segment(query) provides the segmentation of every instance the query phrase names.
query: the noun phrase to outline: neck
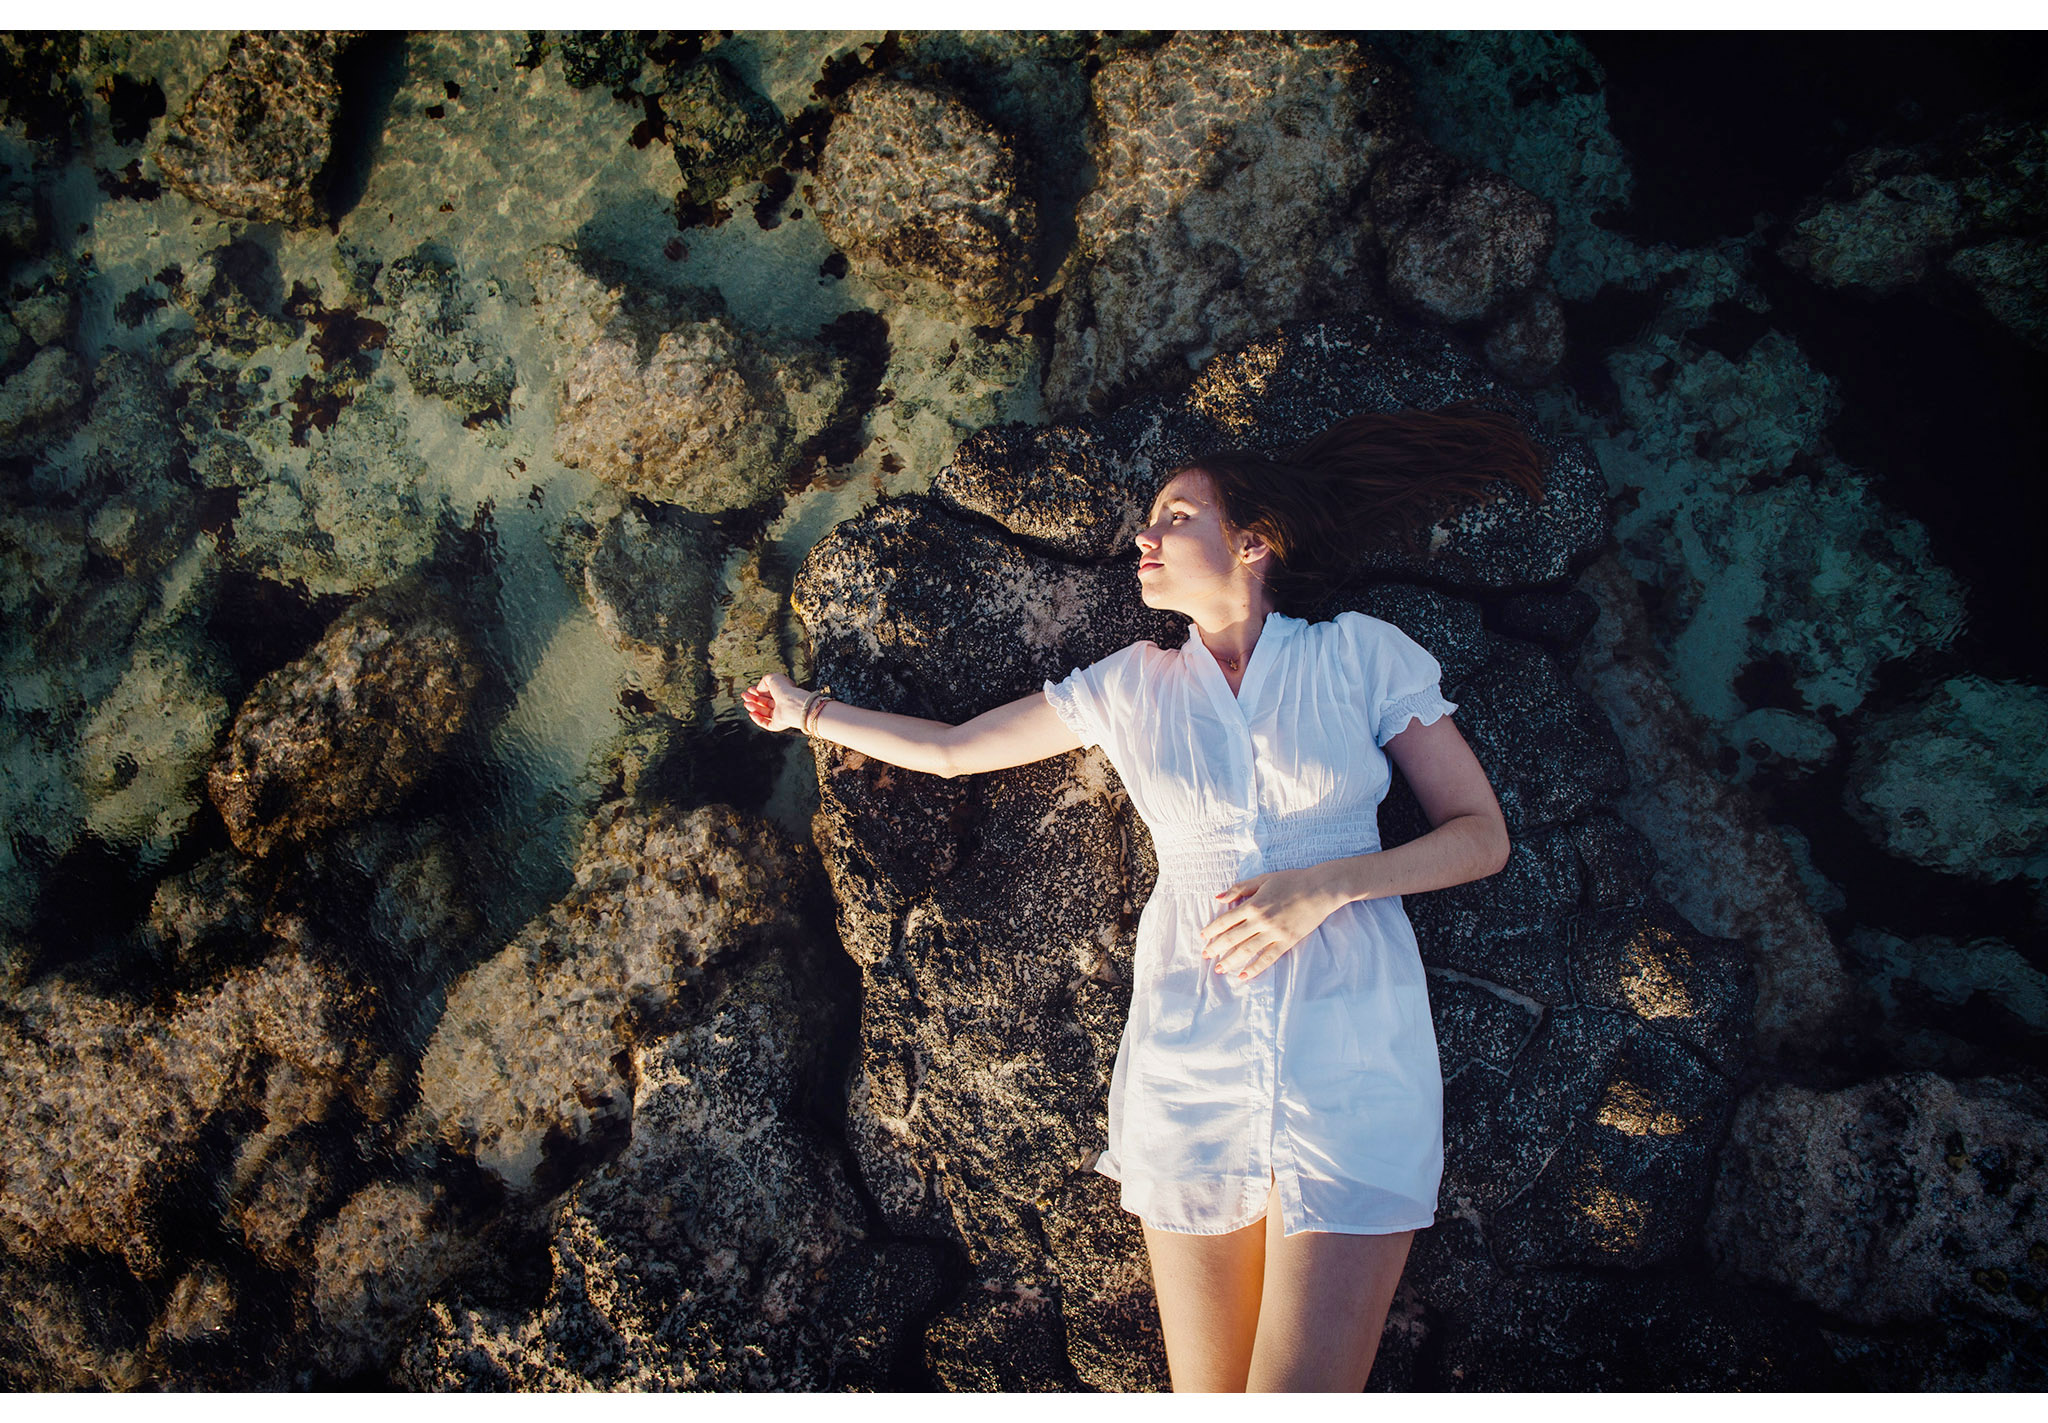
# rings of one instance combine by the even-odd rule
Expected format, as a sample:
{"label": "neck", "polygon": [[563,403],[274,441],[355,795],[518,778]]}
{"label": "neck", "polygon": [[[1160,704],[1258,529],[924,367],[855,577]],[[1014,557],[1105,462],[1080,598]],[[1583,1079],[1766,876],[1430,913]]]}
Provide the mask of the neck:
{"label": "neck", "polygon": [[1196,615],[1194,621],[1204,646],[1224,665],[1240,671],[1246,666],[1262,631],[1267,615],[1274,610],[1271,599],[1261,594],[1250,599],[1248,606]]}

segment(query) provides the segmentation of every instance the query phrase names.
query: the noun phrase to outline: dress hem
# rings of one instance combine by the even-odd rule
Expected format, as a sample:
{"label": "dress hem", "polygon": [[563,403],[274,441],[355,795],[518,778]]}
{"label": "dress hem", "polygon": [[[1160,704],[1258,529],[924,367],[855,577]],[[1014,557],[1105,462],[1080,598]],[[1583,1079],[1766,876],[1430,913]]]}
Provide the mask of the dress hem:
{"label": "dress hem", "polygon": [[[1390,1224],[1315,1223],[1290,1229],[1285,1225],[1283,1204],[1283,1238],[1301,1234],[1314,1233],[1353,1235],[1389,1235],[1432,1228],[1435,1222],[1435,1211],[1413,1222]],[[1263,1207],[1243,1221],[1227,1225],[1198,1227],[1161,1223],[1120,1202],[1120,1206],[1128,1213],[1137,1216],[1146,1227],[1162,1233],[1191,1236],[1219,1236],[1243,1230],[1265,1219],[1269,1211]],[[1123,1178],[1104,1160],[1099,1160],[1094,1169],[1100,1174],[1123,1185]]]}

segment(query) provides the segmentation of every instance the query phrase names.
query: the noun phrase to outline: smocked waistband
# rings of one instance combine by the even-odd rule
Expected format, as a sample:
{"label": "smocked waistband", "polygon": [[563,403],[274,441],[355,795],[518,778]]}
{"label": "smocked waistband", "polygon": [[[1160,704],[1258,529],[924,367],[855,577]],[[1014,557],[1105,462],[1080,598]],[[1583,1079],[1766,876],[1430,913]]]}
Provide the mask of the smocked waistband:
{"label": "smocked waistband", "polygon": [[1160,870],[1159,885],[1169,893],[1213,893],[1248,875],[1279,870],[1304,868],[1330,860],[1379,850],[1377,811],[1311,811],[1272,815],[1221,826],[1150,826]]}

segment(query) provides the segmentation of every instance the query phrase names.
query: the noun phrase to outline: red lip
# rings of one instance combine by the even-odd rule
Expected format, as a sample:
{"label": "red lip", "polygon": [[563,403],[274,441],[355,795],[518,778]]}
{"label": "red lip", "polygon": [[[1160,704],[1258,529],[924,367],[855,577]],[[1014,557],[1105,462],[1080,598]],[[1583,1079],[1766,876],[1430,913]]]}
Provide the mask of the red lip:
{"label": "red lip", "polygon": [[1144,560],[1139,563],[1138,568],[1141,571],[1147,568],[1156,568],[1164,565],[1159,560]]}

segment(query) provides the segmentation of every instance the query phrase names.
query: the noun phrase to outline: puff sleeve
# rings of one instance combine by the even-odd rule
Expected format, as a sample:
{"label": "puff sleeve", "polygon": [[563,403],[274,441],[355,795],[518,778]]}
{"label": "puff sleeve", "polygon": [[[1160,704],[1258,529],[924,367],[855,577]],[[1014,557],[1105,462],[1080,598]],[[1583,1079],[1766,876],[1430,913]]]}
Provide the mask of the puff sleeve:
{"label": "puff sleeve", "polygon": [[1425,726],[1458,709],[1440,693],[1441,666],[1427,650],[1391,623],[1356,612],[1341,613],[1337,621],[1344,625],[1345,637],[1376,745],[1384,748],[1391,739],[1417,721]]}
{"label": "puff sleeve", "polygon": [[1133,700],[1133,682],[1148,644],[1137,642],[1085,668],[1077,668],[1061,681],[1045,680],[1042,692],[1061,720],[1081,738],[1083,746],[1101,746],[1113,755],[1116,730]]}

